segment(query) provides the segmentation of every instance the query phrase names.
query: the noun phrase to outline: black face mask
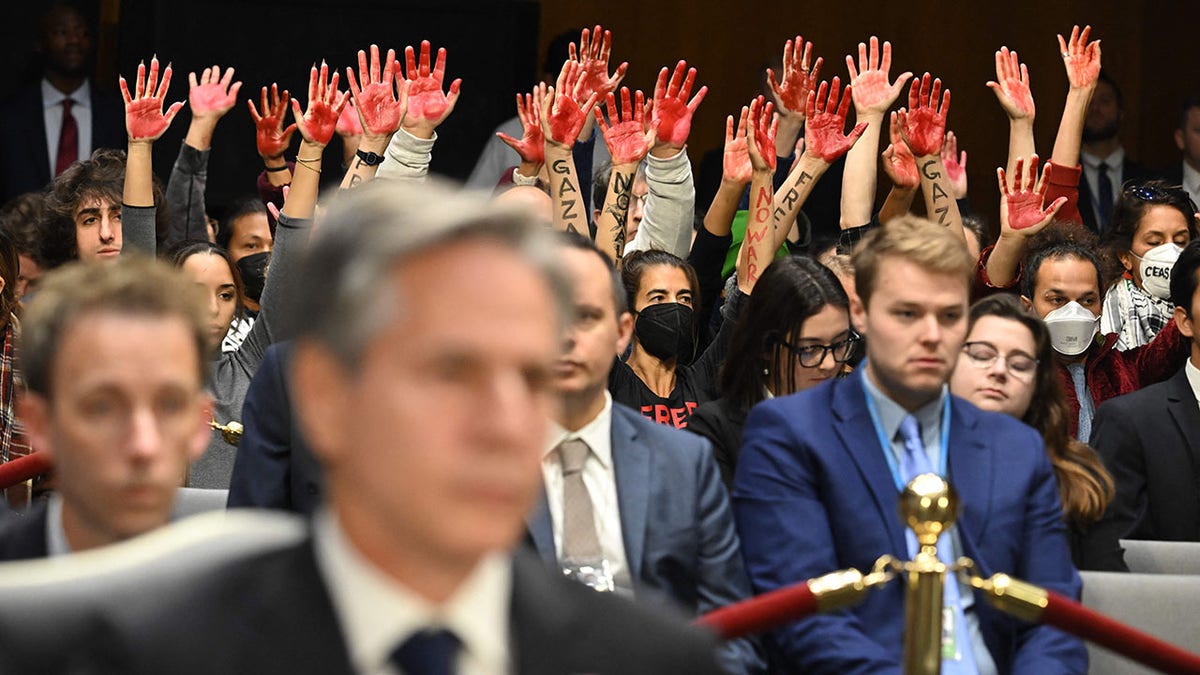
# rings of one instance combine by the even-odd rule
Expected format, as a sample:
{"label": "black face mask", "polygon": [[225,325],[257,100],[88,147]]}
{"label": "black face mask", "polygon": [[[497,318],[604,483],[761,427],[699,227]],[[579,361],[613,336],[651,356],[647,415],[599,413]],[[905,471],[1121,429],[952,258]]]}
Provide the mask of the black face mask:
{"label": "black face mask", "polygon": [[642,347],[651,355],[664,361],[675,359],[682,365],[691,362],[694,349],[693,328],[693,309],[678,303],[662,303],[647,306],[639,312],[635,327],[635,334]]}
{"label": "black face mask", "polygon": [[257,303],[260,301],[271,256],[270,252],[263,252],[246,256],[238,260],[236,264],[242,280],[246,297]]}

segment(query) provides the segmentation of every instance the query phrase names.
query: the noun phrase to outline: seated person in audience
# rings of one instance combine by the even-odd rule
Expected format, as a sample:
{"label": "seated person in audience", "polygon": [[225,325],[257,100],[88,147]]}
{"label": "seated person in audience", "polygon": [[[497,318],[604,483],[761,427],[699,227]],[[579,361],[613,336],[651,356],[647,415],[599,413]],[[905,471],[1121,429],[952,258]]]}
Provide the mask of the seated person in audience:
{"label": "seated person in audience", "polygon": [[[23,378],[16,362],[16,349],[19,335],[17,282],[19,264],[17,246],[5,228],[0,228],[0,464],[30,454],[29,442],[22,422],[17,415],[16,403]],[[8,504],[14,507],[24,507],[28,502],[29,490],[22,484],[0,491]]]}
{"label": "seated person in audience", "polygon": [[[867,338],[867,361],[849,377],[824,383],[789,396],[761,402],[749,415],[733,488],[735,516],[754,590],[761,594],[848,566],[868,571],[883,553],[909,560],[915,552],[915,538],[908,538],[896,508],[899,491],[915,476],[935,470],[956,486],[962,509],[956,524],[938,543],[942,561],[970,556],[984,577],[1002,571],[1078,599],[1081,584],[1070,558],[1054,474],[1039,434],[1010,416],[987,412],[949,394],[946,385],[966,335],[968,291],[974,265],[960,236],[934,223],[909,217],[894,219],[868,234],[854,254],[858,296],[851,299],[851,316],[857,330]],[[814,616],[772,631],[771,638],[784,673],[900,673],[905,589],[899,585],[872,591],[862,604],[845,611]],[[970,587],[951,576],[946,584],[944,613],[954,617],[942,632],[956,647],[943,666],[958,666],[962,672],[1010,672],[1084,673],[1087,659],[1083,643],[1049,627],[1022,623],[976,599]]]}
{"label": "seated person in audience", "polygon": [[5,231],[15,247],[18,258],[18,268],[15,280],[8,280],[12,285],[17,301],[23,305],[26,297],[36,291],[41,276],[46,265],[42,250],[45,205],[46,193],[27,193],[12,200],[0,210],[0,230]]}
{"label": "seated person in audience", "polygon": [[[529,216],[429,186],[369,186],[331,206],[300,269],[292,377],[298,416],[325,470],[329,498],[304,541],[185,574],[146,603],[102,595],[80,611],[94,611],[106,630],[82,643],[61,632],[46,640],[13,640],[14,625],[0,629],[0,658],[44,664],[68,652],[110,654],[114,672],[128,673],[578,673],[582,672],[718,674],[714,637],[617,597],[593,591],[550,572],[529,553],[513,553],[540,488],[547,420],[554,406],[553,372],[572,300],[556,260],[558,248]],[[478,302],[481,285],[489,291],[489,302]]]}
{"label": "seated person in audience", "polygon": [[235,319],[221,345],[223,351],[236,351],[251,329],[258,315],[274,240],[266,209],[256,196],[237,202],[223,218],[219,229],[216,243],[228,251],[241,279],[240,299],[243,310],[243,314]]}
{"label": "seated person in audience", "polygon": [[[727,494],[706,441],[646,420],[639,412],[614,402],[606,387],[614,353],[623,352],[634,327],[616,270],[605,254],[579,235],[564,233],[559,255],[572,283],[574,318],[565,335],[563,353],[555,369],[555,385],[563,403],[552,416],[551,431],[541,459],[547,502],[529,519],[529,533],[535,548],[549,565],[600,590],[615,590],[645,604],[664,603],[693,617],[748,598],[750,593]],[[752,639],[727,641],[720,653],[722,663],[730,673],[762,672],[764,665]],[[590,575],[582,573],[585,565],[599,571]]]}
{"label": "seated person in audience", "polygon": [[1106,516],[1094,529],[1113,538],[1200,541],[1200,493],[1196,489],[1198,471],[1195,459],[1200,450],[1200,368],[1200,294],[1197,290],[1200,273],[1200,245],[1193,241],[1181,254],[1171,274],[1171,296],[1175,309],[1174,319],[1190,343],[1190,357],[1182,368],[1168,380],[1108,401],[1097,409],[1091,440],[1116,480],[1116,497]]}
{"label": "seated person in audience", "polygon": [[1079,225],[1054,223],[1042,230],[1031,242],[1021,281],[1023,301],[1047,324],[1055,352],[1059,375],[1068,400],[1070,428],[1075,439],[1091,438],[1091,423],[1096,407],[1110,398],[1135,391],[1143,386],[1164,380],[1173,375],[1188,357],[1188,345],[1173,320],[1147,345],[1122,352],[1114,349],[1118,335],[1099,333],[1102,290],[1107,287],[1106,266],[1098,252],[1096,237]]}
{"label": "seated person in audience", "polygon": [[978,301],[971,307],[967,337],[950,380],[950,393],[969,401],[982,410],[1005,413],[1028,424],[1040,433],[1056,476],[1073,559],[1076,568],[1107,571],[1126,571],[1115,536],[1106,542],[1088,530],[1101,517],[1113,496],[1113,479],[1092,449],[1070,435],[1067,404],[1054,364],[1055,357],[1046,325],[1010,294],[998,294]]}
{"label": "seated person in audience", "polygon": [[106,266],[74,264],[47,275],[43,287],[24,314],[19,349],[27,391],[18,404],[20,417],[34,446],[48,454],[54,463],[56,493],[29,513],[8,522],[0,533],[0,559],[9,560],[62,555],[124,540],[164,525],[169,519],[190,461],[202,454],[207,439],[211,400],[205,391],[207,331],[202,299],[190,280],[161,263],[140,257],[130,257]]}
{"label": "seated person in audience", "polygon": [[1160,181],[1126,185],[1116,203],[1111,223],[1102,240],[1110,256],[1119,260],[1125,272],[1106,292],[1101,315],[1101,333],[1117,333],[1116,349],[1123,351],[1149,343],[1170,320],[1173,310],[1170,300],[1170,272],[1183,247],[1196,236],[1196,211],[1187,194]]}
{"label": "seated person in audience", "polygon": [[1194,204],[1200,205],[1200,93],[1193,93],[1186,97],[1180,106],[1176,129],[1174,133],[1174,142],[1182,154],[1182,159],[1162,171],[1163,178],[1168,184],[1182,187]]}
{"label": "seated person in audience", "polygon": [[806,389],[839,375],[860,342],[850,326],[847,295],[833,272],[807,255],[795,255],[776,260],[768,266],[732,331],[728,355],[720,371],[721,398],[701,404],[689,419],[688,430],[703,436],[711,442],[724,484],[731,487],[741,445],[746,416],[754,405],[765,399],[783,396]]}

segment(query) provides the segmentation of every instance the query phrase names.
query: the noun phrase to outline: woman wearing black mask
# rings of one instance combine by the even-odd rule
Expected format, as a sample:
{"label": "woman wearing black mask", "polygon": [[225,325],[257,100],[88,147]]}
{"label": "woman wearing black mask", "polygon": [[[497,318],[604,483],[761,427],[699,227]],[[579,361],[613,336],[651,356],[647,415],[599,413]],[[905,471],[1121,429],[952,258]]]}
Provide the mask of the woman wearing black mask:
{"label": "woman wearing black mask", "polygon": [[615,364],[609,376],[609,389],[615,402],[634,408],[653,421],[679,428],[685,428],[692,411],[702,403],[719,398],[718,373],[728,347],[731,325],[730,317],[736,315],[744,295],[737,291],[727,298],[722,313],[726,318],[717,336],[699,358],[695,358],[699,320],[694,310],[699,306],[698,279],[695,271],[685,260],[664,251],[652,250],[632,253],[623,258],[621,275],[628,303],[635,320],[631,352],[627,360]]}

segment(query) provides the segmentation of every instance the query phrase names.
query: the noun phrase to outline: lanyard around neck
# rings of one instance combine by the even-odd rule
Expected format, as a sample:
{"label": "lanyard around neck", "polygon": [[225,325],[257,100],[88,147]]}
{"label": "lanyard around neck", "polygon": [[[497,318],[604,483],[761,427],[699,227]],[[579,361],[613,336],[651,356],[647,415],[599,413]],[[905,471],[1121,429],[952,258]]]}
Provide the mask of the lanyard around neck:
{"label": "lanyard around neck", "polygon": [[[877,406],[871,393],[864,388],[864,392],[868,409],[874,428],[898,491],[904,491],[905,484],[900,473],[895,451],[883,427]],[[948,480],[947,470],[949,433],[950,425],[950,395],[945,393],[941,423],[941,432],[940,451],[938,459],[938,474]]]}

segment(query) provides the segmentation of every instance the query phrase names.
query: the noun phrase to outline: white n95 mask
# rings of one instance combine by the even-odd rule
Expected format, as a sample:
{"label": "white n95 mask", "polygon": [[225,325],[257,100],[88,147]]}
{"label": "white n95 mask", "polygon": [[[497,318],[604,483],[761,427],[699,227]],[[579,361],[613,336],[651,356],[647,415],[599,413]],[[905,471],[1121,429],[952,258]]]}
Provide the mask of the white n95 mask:
{"label": "white n95 mask", "polygon": [[1139,259],[1139,269],[1143,290],[1152,295],[1164,300],[1169,300],[1171,270],[1178,259],[1183,249],[1175,243],[1169,242],[1150,249],[1143,257],[1133,256]]}
{"label": "white n95 mask", "polygon": [[1099,317],[1075,301],[1072,301],[1046,314],[1043,320],[1049,330],[1052,347],[1059,353],[1068,356],[1077,356],[1088,349],[1099,329]]}

